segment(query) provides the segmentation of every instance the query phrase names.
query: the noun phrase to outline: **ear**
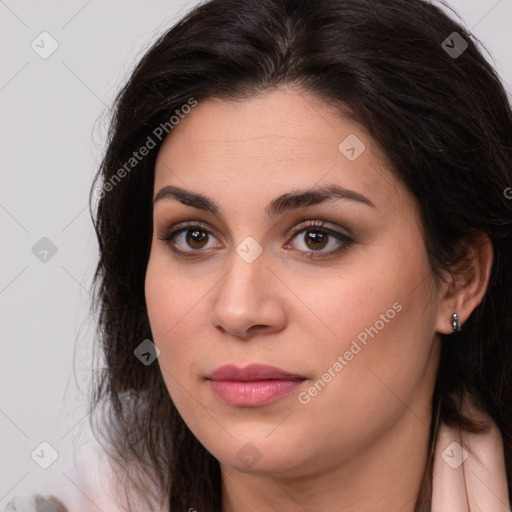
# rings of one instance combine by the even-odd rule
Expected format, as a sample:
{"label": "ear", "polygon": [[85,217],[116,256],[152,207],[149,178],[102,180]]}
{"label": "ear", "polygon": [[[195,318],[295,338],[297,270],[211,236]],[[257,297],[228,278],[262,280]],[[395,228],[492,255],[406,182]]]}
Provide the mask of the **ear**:
{"label": "ear", "polygon": [[463,242],[461,248],[465,250],[465,256],[445,274],[446,282],[442,284],[441,301],[439,305],[436,326],[436,331],[443,334],[449,334],[453,332],[451,321],[452,314],[457,313],[461,327],[466,322],[475,308],[481,303],[488,286],[493,260],[493,252],[492,243],[486,233],[478,232],[471,235]]}

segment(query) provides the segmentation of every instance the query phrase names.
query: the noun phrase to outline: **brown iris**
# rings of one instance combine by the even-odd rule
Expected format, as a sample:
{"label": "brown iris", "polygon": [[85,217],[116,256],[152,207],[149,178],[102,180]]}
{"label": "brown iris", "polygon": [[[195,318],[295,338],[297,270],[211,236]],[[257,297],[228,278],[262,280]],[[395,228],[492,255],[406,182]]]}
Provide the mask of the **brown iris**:
{"label": "brown iris", "polygon": [[[189,246],[196,249],[200,249],[203,247],[201,243],[206,241],[208,236],[204,230],[188,230],[186,233],[186,241]],[[195,245],[199,243],[199,246]]]}
{"label": "brown iris", "polygon": [[306,242],[309,248],[317,250],[325,247],[329,235],[320,231],[309,230],[305,232],[305,236],[306,240],[311,240],[312,244]]}

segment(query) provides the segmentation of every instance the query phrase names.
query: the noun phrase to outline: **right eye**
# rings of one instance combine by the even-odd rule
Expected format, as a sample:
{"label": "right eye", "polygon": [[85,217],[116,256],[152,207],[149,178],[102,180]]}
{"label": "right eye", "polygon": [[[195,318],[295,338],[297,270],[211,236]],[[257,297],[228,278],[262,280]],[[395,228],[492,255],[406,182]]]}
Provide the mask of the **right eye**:
{"label": "right eye", "polygon": [[201,255],[199,254],[193,255],[205,249],[210,249],[217,246],[208,246],[207,244],[210,238],[215,238],[207,228],[199,224],[190,222],[188,223],[182,223],[177,226],[173,226],[165,235],[158,238],[166,243],[174,254],[180,257],[193,257]]}

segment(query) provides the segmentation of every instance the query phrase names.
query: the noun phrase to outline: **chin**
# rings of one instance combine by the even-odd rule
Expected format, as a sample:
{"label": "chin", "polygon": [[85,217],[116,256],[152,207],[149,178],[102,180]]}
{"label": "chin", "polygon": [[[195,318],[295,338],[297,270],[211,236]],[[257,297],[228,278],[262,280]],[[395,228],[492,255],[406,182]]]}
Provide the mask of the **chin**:
{"label": "chin", "polygon": [[[304,453],[299,451],[297,447],[284,445],[284,439],[276,437],[272,442],[261,437],[254,437],[251,441],[251,436],[245,436],[243,441],[231,439],[227,440],[226,446],[212,448],[210,452],[222,464],[238,472],[256,474],[263,473],[271,473],[272,475],[291,476],[298,473],[300,468],[305,462],[303,459]],[[301,453],[301,459],[297,460],[298,453]]]}

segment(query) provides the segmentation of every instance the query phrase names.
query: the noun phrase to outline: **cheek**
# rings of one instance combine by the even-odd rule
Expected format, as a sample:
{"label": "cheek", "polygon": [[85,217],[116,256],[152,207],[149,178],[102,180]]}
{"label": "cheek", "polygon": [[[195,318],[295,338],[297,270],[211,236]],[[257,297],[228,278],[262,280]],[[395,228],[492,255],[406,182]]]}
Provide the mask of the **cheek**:
{"label": "cheek", "polygon": [[[369,347],[372,340],[382,340],[388,337],[401,339],[400,332],[406,332],[427,313],[425,306],[429,300],[426,288],[428,279],[428,264],[422,252],[403,258],[402,253],[382,243],[369,250],[365,247],[345,260],[338,271],[329,278],[325,278],[315,281],[315,275],[303,277],[299,280],[295,279],[294,291],[300,296],[307,297],[307,303],[311,310],[318,313],[318,318],[324,324],[324,354],[336,354],[341,350],[349,350],[352,341],[356,341],[363,347]],[[384,344],[380,342],[372,344],[377,351]],[[413,330],[420,329],[419,323]]]}
{"label": "cheek", "polygon": [[145,285],[146,304],[154,343],[160,351],[158,361],[167,387],[171,396],[175,402],[180,400],[179,396],[184,385],[188,391],[191,386],[191,375],[197,375],[195,368],[200,357],[204,352],[201,341],[205,337],[199,333],[203,332],[208,321],[208,316],[202,310],[205,292],[204,286],[200,286],[199,282],[192,285],[186,278],[180,275],[175,266],[171,266],[170,258],[155,251],[150,258],[146,274]]}
{"label": "cheek", "polygon": [[145,281],[145,299],[153,336],[157,344],[169,340],[175,339],[176,333],[183,330],[183,325],[189,320],[188,315],[195,316],[194,307],[200,300],[205,291],[197,282],[193,288],[188,279],[179,271],[179,266],[174,263],[167,249],[154,242],[147,267]]}
{"label": "cheek", "polygon": [[[428,401],[428,390],[434,379],[433,372],[436,366],[435,355],[432,350],[435,330],[436,312],[433,299],[429,266],[424,254],[419,249],[416,254],[410,254],[401,261],[396,252],[390,252],[379,261],[362,261],[358,268],[352,267],[350,275],[340,276],[339,286],[323,299],[322,314],[335,334],[328,337],[328,342],[310,356],[312,363],[318,371],[317,379],[301,398],[315,417],[325,419],[324,425],[334,436],[341,432],[355,441],[363,424],[368,435],[375,434],[393,423],[397,417],[410,407],[414,409]],[[422,405],[415,413],[423,417],[426,412]],[[328,418],[322,413],[323,409],[331,411]],[[425,401],[416,402],[418,396],[427,397]]]}
{"label": "cheek", "polygon": [[301,398],[305,408],[322,430],[326,438],[347,440],[344,449],[357,451],[370,439],[376,438],[396,424],[399,419],[408,417],[413,423],[421,422],[427,427],[429,420],[429,407],[430,393],[435,380],[436,357],[432,347],[432,337],[425,334],[433,321],[424,317],[422,309],[411,302],[402,300],[394,318],[387,317],[388,322],[371,319],[356,335],[346,339],[343,344],[326,357],[318,367],[322,369],[317,379]]}

